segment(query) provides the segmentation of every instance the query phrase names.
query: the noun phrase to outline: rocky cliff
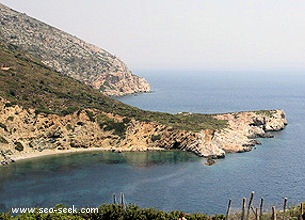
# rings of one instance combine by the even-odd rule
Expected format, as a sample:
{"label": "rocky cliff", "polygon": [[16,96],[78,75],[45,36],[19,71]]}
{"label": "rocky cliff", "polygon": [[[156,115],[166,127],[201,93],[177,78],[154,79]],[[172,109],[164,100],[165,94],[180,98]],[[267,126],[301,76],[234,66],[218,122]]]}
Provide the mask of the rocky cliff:
{"label": "rocky cliff", "polygon": [[150,86],[144,79],[133,74],[121,60],[108,52],[93,45],[87,43],[71,35],[21,13],[15,11],[5,6],[0,3],[0,39],[10,44],[28,52],[41,60],[45,64],[60,73],[72,77],[85,83],[101,91],[105,94],[113,96],[117,96],[141,92],[146,92],[150,91]]}
{"label": "rocky cliff", "polygon": [[212,117],[224,119],[228,121],[229,126],[219,130],[213,130],[207,129],[197,132],[182,130],[152,122],[143,122],[133,119],[129,121],[122,117],[107,113],[103,113],[117,123],[126,123],[127,127],[124,135],[100,126],[93,118],[100,113],[93,109],[86,109],[64,116],[52,114],[37,113],[34,109],[25,109],[17,105],[14,105],[2,97],[0,100],[0,160],[2,165],[12,162],[15,158],[25,157],[29,154],[35,153],[39,156],[39,152],[64,152],[73,149],[85,149],[92,148],[104,150],[121,151],[140,151],[168,149],[175,149],[192,152],[200,156],[216,158],[225,157],[226,152],[243,152],[251,150],[251,147],[258,143],[256,137],[272,137],[268,132],[274,131],[278,131],[284,128],[287,123],[285,112],[281,110],[245,112],[221,114],[216,115]]}

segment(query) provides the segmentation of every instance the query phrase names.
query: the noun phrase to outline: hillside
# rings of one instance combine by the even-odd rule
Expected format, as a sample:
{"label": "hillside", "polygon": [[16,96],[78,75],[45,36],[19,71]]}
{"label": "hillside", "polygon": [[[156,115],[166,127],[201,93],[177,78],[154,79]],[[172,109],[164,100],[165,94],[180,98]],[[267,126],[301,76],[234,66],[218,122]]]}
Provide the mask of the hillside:
{"label": "hillside", "polygon": [[64,76],[54,72],[36,58],[24,52],[15,46],[0,41],[0,64],[1,68],[0,81],[0,96],[11,102],[11,106],[16,104],[28,108],[33,108],[38,113],[56,114],[62,116],[68,115],[80,110],[87,109],[96,109],[103,112],[130,118],[135,118],[136,120],[149,122],[152,121],[183,129],[196,131],[208,128],[222,128],[226,123],[215,119],[209,115],[198,114],[192,115],[175,115],[164,113],[145,111],[139,109],[122,103],[106,96],[94,89],[70,77]]}
{"label": "hillside", "polygon": [[99,90],[108,95],[124,95],[134,93],[151,91],[149,85],[144,79],[133,74],[121,60],[106,51],[79,39],[76,37],[57,29],[24,14],[15,11],[7,7],[0,3],[0,38],[3,41],[19,47],[38,58],[47,66],[61,74],[69,76],[81,81],[94,88]]}
{"label": "hillside", "polygon": [[[119,148],[125,146],[132,146],[135,150],[168,146],[173,146],[165,141],[173,141],[175,137],[169,137],[175,130],[198,131],[205,129],[220,129],[226,126],[226,121],[218,120],[209,115],[197,114],[192,115],[186,114],[173,115],[166,113],[144,111],[112,99],[92,88],[72,78],[58,74],[35,58],[13,45],[0,42],[0,139],[2,155],[13,154],[19,149],[31,151],[49,149],[67,149],[83,147],[98,147]],[[167,132],[167,139],[160,141],[162,132]]]}
{"label": "hillside", "polygon": [[98,91],[68,76],[63,76],[17,46],[0,41],[0,164],[7,164],[17,159],[26,158],[32,155],[42,155],[91,149],[118,151],[139,151],[171,149],[175,149],[192,152],[199,156],[218,158],[223,158],[228,153],[249,151],[257,142],[256,137],[271,137],[268,131],[278,131],[283,129],[287,123],[285,112],[281,110],[270,110],[209,115],[205,114],[187,113],[171,114],[167,113],[146,111],[127,105],[112,99]]}
{"label": "hillside", "polygon": [[281,110],[233,113],[212,115],[189,113],[171,114],[158,112],[144,111],[112,99],[92,88],[72,78],[57,73],[34,57],[13,45],[0,42],[0,160],[3,165],[19,156],[40,152],[54,152],[78,149],[96,148],[105,150],[120,151],[134,151],[170,149],[178,149],[192,152],[200,156],[210,157],[224,157],[226,152],[241,152],[250,150],[256,143],[255,137],[264,137],[268,131],[282,130],[287,123],[285,113]]}

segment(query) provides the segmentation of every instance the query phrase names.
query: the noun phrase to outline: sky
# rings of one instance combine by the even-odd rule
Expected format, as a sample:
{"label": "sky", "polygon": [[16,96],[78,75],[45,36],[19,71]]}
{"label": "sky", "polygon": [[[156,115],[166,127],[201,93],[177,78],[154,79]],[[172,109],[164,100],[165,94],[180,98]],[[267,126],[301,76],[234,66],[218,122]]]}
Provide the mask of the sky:
{"label": "sky", "polygon": [[266,70],[305,71],[305,0],[299,0],[149,0],[54,0],[50,1],[34,0],[0,0],[0,2],[16,10],[43,21],[104,49],[121,58],[131,69],[142,70],[166,69],[215,70],[223,71],[228,70]]}

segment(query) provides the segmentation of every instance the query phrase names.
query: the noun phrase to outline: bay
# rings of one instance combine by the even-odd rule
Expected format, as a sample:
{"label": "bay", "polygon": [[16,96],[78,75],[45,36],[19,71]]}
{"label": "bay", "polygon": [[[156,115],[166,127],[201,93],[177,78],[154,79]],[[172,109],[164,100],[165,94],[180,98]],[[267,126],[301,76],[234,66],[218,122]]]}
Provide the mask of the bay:
{"label": "bay", "polygon": [[305,150],[305,107],[305,78],[303,73],[279,72],[235,72],[149,71],[142,74],[152,85],[152,93],[128,96],[117,98],[123,102],[148,110],[161,111],[174,113],[184,111],[206,113],[217,113],[264,109],[282,109],[286,111],[289,125],[282,131],[275,134],[275,138],[259,140],[263,143],[250,152],[241,154],[231,154],[211,167],[203,166],[204,160],[188,153],[176,152],[115,153],[99,152],[91,153],[62,155],[40,158],[18,162],[7,167],[0,168],[0,210],[8,210],[13,207],[51,207],[59,203],[80,206],[96,206],[106,202],[111,202],[112,194],[124,192],[127,202],[134,203],[142,207],[153,207],[169,211],[179,209],[186,212],[224,213],[228,199],[232,199],[232,204],[235,209],[240,208],[242,197],[249,197],[251,191],[255,191],[255,206],[262,196],[265,200],[267,209],[272,205],[282,206],[284,196],[289,199],[289,204],[295,204],[305,200],[303,185],[305,178],[304,168]]}

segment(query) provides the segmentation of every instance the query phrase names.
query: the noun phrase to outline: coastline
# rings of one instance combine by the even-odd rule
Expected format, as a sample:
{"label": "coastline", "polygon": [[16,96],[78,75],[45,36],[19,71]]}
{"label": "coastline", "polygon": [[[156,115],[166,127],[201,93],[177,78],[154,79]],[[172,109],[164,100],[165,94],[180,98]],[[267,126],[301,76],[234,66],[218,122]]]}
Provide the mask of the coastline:
{"label": "coastline", "polygon": [[[175,129],[169,126],[161,125],[150,122],[139,122],[135,121],[130,124],[126,132],[126,136],[122,138],[115,135],[110,131],[101,130],[96,123],[90,121],[85,111],[62,117],[55,115],[38,115],[34,121],[30,123],[29,120],[33,118],[33,112],[29,112],[17,106],[2,110],[7,114],[3,114],[3,120],[6,124],[2,137],[8,143],[4,143],[0,153],[0,165],[7,165],[15,161],[29,159],[38,157],[68,153],[76,153],[98,151],[127,152],[161,151],[168,150],[178,150],[192,152],[198,156],[212,159],[223,158],[228,153],[246,152],[252,150],[252,147],[259,143],[256,138],[270,138],[274,136],[270,132],[283,130],[287,124],[286,113],[282,110],[270,110],[230,113],[215,115],[214,117],[228,122],[228,127],[218,130],[206,129],[196,133],[190,131]],[[11,122],[5,119],[14,113],[14,121]],[[18,132],[6,132],[15,130],[18,124]],[[14,112],[18,112],[18,118]]]}
{"label": "coastline", "polygon": [[[101,148],[93,147],[95,148],[82,148],[72,149],[62,150],[54,149],[56,150],[47,149],[43,151],[39,152],[40,151],[26,152],[18,153],[8,157],[7,159],[11,160],[13,162],[24,160],[30,160],[30,159],[43,157],[50,156],[68,154],[75,153],[96,152],[108,152],[110,151],[115,153],[128,152],[135,152],[135,150],[129,150],[125,148],[120,148],[114,149],[113,147],[109,147]],[[144,151],[141,151],[137,150],[137,152],[156,151],[164,151],[167,149],[155,147],[157,148],[148,148]]]}

